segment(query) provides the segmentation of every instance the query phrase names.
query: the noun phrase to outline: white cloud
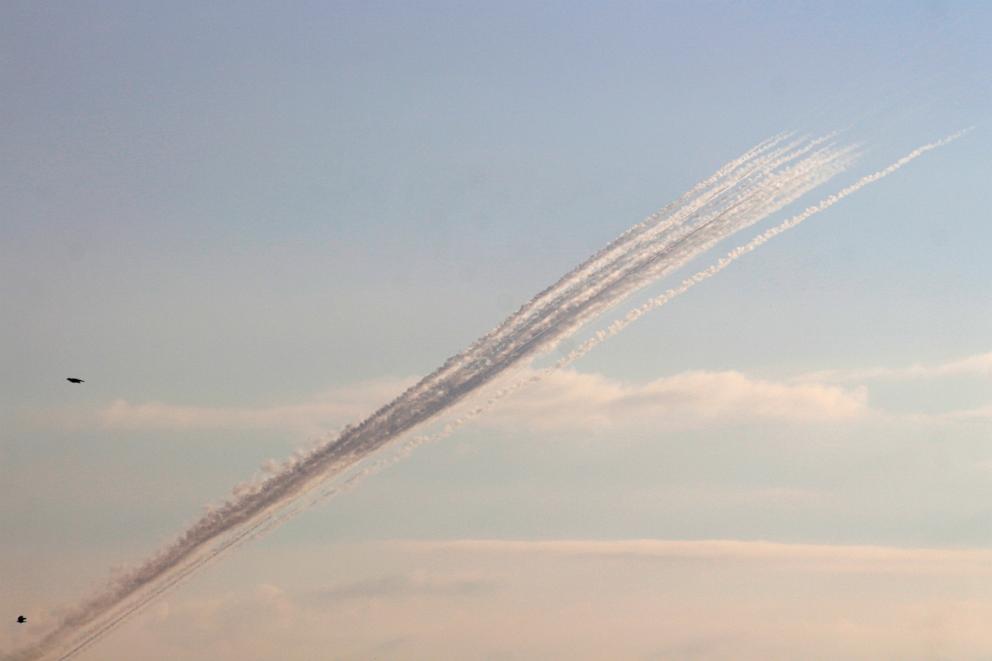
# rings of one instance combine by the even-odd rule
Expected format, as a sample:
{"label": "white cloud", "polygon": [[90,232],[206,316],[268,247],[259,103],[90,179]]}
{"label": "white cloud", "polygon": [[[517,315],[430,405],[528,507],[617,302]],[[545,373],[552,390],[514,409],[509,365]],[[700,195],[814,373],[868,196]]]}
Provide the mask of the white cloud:
{"label": "white cloud", "polygon": [[884,380],[896,381],[903,380],[916,380],[968,376],[981,376],[992,377],[992,351],[934,365],[913,364],[905,367],[893,368],[881,367],[853,369],[825,370],[807,373],[794,378],[792,382],[835,383],[845,383]]}
{"label": "white cloud", "polygon": [[992,549],[966,549],[916,548],[870,545],[839,545],[784,543],[761,540],[669,540],[647,539],[597,540],[537,540],[461,539],[433,541],[396,541],[400,547],[412,551],[427,552],[450,551],[463,553],[573,556],[651,558],[662,560],[687,560],[733,562],[782,562],[799,563],[807,569],[828,569],[832,571],[902,573],[918,575],[937,573],[952,573],[992,575]]}
{"label": "white cloud", "polygon": [[174,592],[167,607],[152,609],[99,645],[100,659],[131,659],[136,648],[148,659],[308,659],[320,654],[346,659],[623,658],[765,659],[770,658],[984,658],[992,641],[987,622],[992,615],[992,551],[985,549],[912,549],[880,546],[795,544],[737,540],[466,540],[402,540],[275,549],[258,554],[250,568],[264,568],[266,585]]}
{"label": "white cloud", "polygon": [[992,405],[985,405],[968,409],[957,410],[944,413],[927,416],[930,420],[935,420],[939,422],[969,422],[984,423],[992,421]]}
{"label": "white cloud", "polygon": [[853,419],[867,413],[867,391],[863,388],[846,389],[833,385],[811,384],[793,384],[756,379],[735,371],[708,372],[692,371],[639,384],[623,382],[600,375],[568,371],[552,373],[542,381],[509,399],[493,413],[493,421],[500,423],[522,424],[541,430],[607,428],[637,425],[664,424],[667,428],[700,426],[717,423],[737,423],[753,421],[816,422]]}
{"label": "white cloud", "polygon": [[355,599],[388,599],[435,596],[441,597],[470,596],[486,593],[492,590],[493,585],[487,578],[475,575],[462,575],[452,576],[431,574],[421,571],[408,574],[394,574],[344,583],[314,590],[307,595],[308,599],[319,602],[345,601]]}
{"label": "white cloud", "polygon": [[[754,421],[812,422],[853,419],[867,412],[865,388],[846,389],[835,385],[778,382],[754,379],[735,371],[712,372],[692,371],[643,383],[624,382],[599,375],[567,370],[556,372],[500,403],[484,419],[488,425],[525,427],[541,431],[599,429],[662,423],[668,428]],[[97,417],[101,426],[114,429],[289,429],[308,434],[322,434],[358,420],[411,385],[414,379],[394,379],[371,382],[325,392],[304,403],[261,407],[194,407],[155,402],[139,403],[118,400],[101,410]]]}
{"label": "white cloud", "polygon": [[[782,381],[758,379],[736,371],[690,371],[642,383],[625,382],[598,374],[566,370],[553,373],[500,403],[484,419],[486,424],[521,426],[540,431],[606,429],[663,422],[668,428],[769,421],[805,423],[856,419],[868,413],[867,387],[844,385],[872,381],[920,380],[951,377],[992,375],[992,353],[983,353],[931,366],[915,365],[899,368],[875,368],[810,372]],[[109,429],[154,430],[183,429],[280,429],[311,435],[324,434],[360,419],[416,381],[413,377],[380,379],[325,391],[304,402],[256,407],[199,407],[156,402],[136,403],[118,399],[96,413],[97,424]],[[992,419],[992,407],[986,406],[936,416],[937,421]],[[65,418],[77,425],[81,418],[78,412]]]}
{"label": "white cloud", "polygon": [[[625,382],[598,374],[566,370],[555,372],[502,401],[482,418],[483,424],[546,431],[602,430],[661,424],[670,429],[757,422],[811,423],[859,419],[869,413],[868,390],[861,382],[911,380],[992,375],[992,352],[928,366],[817,371],[780,381],[755,378],[737,371],[690,371],[643,383]],[[361,419],[417,381],[413,377],[380,379],[325,391],[304,402],[256,407],[199,407],[156,402],[136,403],[118,399],[95,413],[96,424],[109,429],[143,430],[212,429],[244,430],[255,429],[287,430],[310,436],[325,434]],[[901,417],[940,422],[992,420],[992,406],[935,414],[905,414]],[[58,420],[75,427],[88,417],[77,411],[40,416],[49,421]],[[520,378],[526,379],[529,373],[525,369]]]}

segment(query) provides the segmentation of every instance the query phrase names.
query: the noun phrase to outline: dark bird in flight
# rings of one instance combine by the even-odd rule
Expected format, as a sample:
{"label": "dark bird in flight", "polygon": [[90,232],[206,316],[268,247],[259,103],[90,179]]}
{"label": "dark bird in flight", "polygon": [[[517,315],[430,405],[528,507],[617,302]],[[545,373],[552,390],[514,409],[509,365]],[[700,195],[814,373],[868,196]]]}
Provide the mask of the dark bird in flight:
{"label": "dark bird in flight", "polygon": [[68,381],[75,384],[83,383],[85,381],[83,380],[78,378],[68,377],[67,380]]}
{"label": "dark bird in flight", "polygon": [[25,616],[21,615],[19,615],[17,619],[17,622],[20,623],[24,623],[28,620],[27,619]]}

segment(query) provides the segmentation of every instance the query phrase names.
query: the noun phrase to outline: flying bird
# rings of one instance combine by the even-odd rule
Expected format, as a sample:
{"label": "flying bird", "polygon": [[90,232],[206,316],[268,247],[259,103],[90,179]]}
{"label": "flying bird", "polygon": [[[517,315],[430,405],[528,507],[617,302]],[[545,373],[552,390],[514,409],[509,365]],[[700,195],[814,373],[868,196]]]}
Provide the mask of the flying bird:
{"label": "flying bird", "polygon": [[83,383],[85,381],[83,380],[78,378],[68,377],[67,380],[68,381],[75,384]]}
{"label": "flying bird", "polygon": [[27,619],[25,616],[21,615],[19,615],[17,619],[17,622],[20,623],[24,623],[28,620]]}

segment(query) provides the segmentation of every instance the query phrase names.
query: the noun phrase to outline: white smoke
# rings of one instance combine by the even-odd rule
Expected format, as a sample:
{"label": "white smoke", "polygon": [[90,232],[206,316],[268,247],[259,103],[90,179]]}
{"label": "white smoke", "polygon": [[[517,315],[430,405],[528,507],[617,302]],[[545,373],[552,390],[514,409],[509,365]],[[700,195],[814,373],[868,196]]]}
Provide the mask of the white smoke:
{"label": "white smoke", "polygon": [[604,342],[620,333],[649,312],[670,302],[696,285],[717,274],[739,258],[755,250],[776,236],[797,226],[812,216],[829,208],[846,197],[894,172],[927,152],[945,145],[965,135],[971,129],[966,129],[920,147],[883,169],[862,178],[776,226],[765,231],[746,243],[735,247],[714,263],[683,280],[678,287],[672,288],[632,309],[621,318],[596,333],[549,367],[529,374],[524,378],[512,381],[492,391],[484,403],[470,408],[446,423],[441,430],[431,435],[420,435],[407,442],[395,453],[368,465],[353,474],[346,480],[326,490],[307,504],[288,510],[252,535],[260,534],[323,500],[334,496],[355,486],[362,480],[405,458],[422,445],[446,438],[467,423],[490,410],[502,400],[523,388],[542,380],[551,374],[572,364]]}
{"label": "white smoke", "polygon": [[[630,230],[525,305],[505,322],[361,423],[311,451],[284,462],[277,471],[261,482],[242,485],[229,501],[207,512],[168,547],[74,608],[53,631],[35,645],[12,655],[12,659],[33,659],[61,649],[66,659],[93,643],[147,603],[228,549],[279,523],[286,515],[284,508],[334,475],[341,473],[411,429],[429,421],[555,343],[647,283],[674,270],[720,240],[763,219],[845,169],[855,157],[852,148],[819,147],[826,139],[780,145],[787,136],[779,136],[763,143],[727,165],[671,205]],[[803,212],[808,217],[858,189],[850,187]],[[919,155],[914,154],[854,185],[859,188],[874,181]],[[584,343],[567,357],[570,363],[596,345]],[[365,469],[337,488],[348,488],[371,469]],[[446,428],[448,434],[463,423],[456,421]],[[940,144],[921,147],[920,154]]]}

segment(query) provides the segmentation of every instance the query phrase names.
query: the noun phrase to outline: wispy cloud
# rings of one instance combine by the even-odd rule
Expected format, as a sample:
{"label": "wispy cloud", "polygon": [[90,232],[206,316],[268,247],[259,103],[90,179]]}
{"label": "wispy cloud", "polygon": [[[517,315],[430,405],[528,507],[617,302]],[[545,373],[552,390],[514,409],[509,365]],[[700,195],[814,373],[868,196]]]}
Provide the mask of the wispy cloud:
{"label": "wispy cloud", "polygon": [[854,419],[867,413],[867,391],[862,387],[847,389],[832,385],[808,383],[794,384],[752,378],[738,371],[691,371],[643,383],[624,382],[601,375],[561,370],[550,375],[532,388],[510,399],[490,416],[495,424],[523,424],[541,430],[577,430],[595,428],[641,426],[661,422],[668,428],[704,426],[709,424],[776,421],[803,423]]}
{"label": "wispy cloud", "polygon": [[[825,658],[982,658],[991,640],[985,624],[992,611],[986,587],[992,574],[992,551],[981,549],[904,548],[887,546],[793,544],[749,540],[584,539],[392,540],[275,551],[288,569],[265,583],[217,594],[216,590],[176,594],[107,644],[106,657],[124,659],[133,648],[156,650],[163,659],[309,658],[315,649],[332,649],[339,658],[648,658],[760,659],[809,657],[811,649]],[[330,578],[329,588],[314,587],[297,579],[301,571]],[[463,585],[485,585],[479,594]],[[329,568],[328,556],[342,561]],[[445,569],[424,572],[426,565]]]}
{"label": "wispy cloud", "polygon": [[919,416],[919,417],[938,422],[970,422],[983,423],[992,422],[992,404],[987,405],[926,416]]}
{"label": "wispy cloud", "polygon": [[[867,383],[966,377],[992,377],[992,353],[982,353],[937,364],[813,371],[781,380],[762,379],[737,371],[690,371],[640,383],[611,378],[601,374],[562,370],[548,374],[529,388],[505,400],[480,421],[485,425],[533,429],[539,431],[609,429],[664,422],[667,429],[756,422],[810,423],[855,420],[870,414]],[[204,407],[158,402],[135,402],[119,399],[89,415],[76,411],[43,416],[47,421],[64,420],[73,426],[95,425],[112,430],[289,430],[302,435],[315,436],[334,431],[365,416],[379,404],[415,383],[413,377],[390,377],[325,390],[301,402],[258,406]],[[987,405],[937,414],[907,414],[931,422],[992,420],[992,406]]]}
{"label": "wispy cloud", "polygon": [[[756,379],[737,371],[691,371],[643,383],[621,381],[598,374],[566,370],[553,373],[518,395],[508,399],[485,419],[487,425],[523,427],[544,431],[615,427],[649,424],[663,419],[669,428],[731,422],[762,421],[814,422],[853,419],[867,411],[867,391],[863,388],[846,388],[829,384],[780,382]],[[98,425],[111,429],[146,430],[206,430],[289,429],[308,434],[323,434],[354,421],[411,384],[413,379],[391,378],[325,391],[302,403],[256,407],[195,407],[158,402],[134,403],[119,399],[96,413]]]}
{"label": "wispy cloud", "polygon": [[733,562],[797,562],[808,568],[818,568],[834,571],[905,573],[917,575],[948,572],[988,576],[992,573],[992,549],[913,548],[871,545],[841,545],[786,543],[760,540],[673,540],[651,539],[589,540],[561,540],[457,539],[459,540],[395,541],[401,548],[414,552],[451,552],[488,554],[547,555],[589,557],[614,557]]}
{"label": "wispy cloud", "polygon": [[992,377],[992,352],[983,353],[932,365],[915,364],[902,367],[883,367],[825,370],[806,373],[794,378],[793,382],[804,383],[854,383],[883,380],[895,381],[902,380],[916,380],[968,376],[977,376]]}
{"label": "wispy cloud", "polygon": [[122,399],[115,401],[97,413],[97,422],[104,428],[138,430],[175,430],[179,429],[230,430],[263,429],[292,430],[307,434],[326,433],[366,416],[382,402],[391,399],[415,382],[414,378],[395,377],[359,383],[352,386],[335,388],[316,394],[306,402],[255,407],[205,407],[178,405],[160,402],[133,403]]}
{"label": "wispy cloud", "polygon": [[313,591],[306,595],[309,599],[319,601],[335,601],[374,598],[396,598],[414,596],[464,596],[477,594],[491,590],[495,587],[492,581],[478,576],[446,576],[418,572],[410,574],[396,574],[341,584]]}

